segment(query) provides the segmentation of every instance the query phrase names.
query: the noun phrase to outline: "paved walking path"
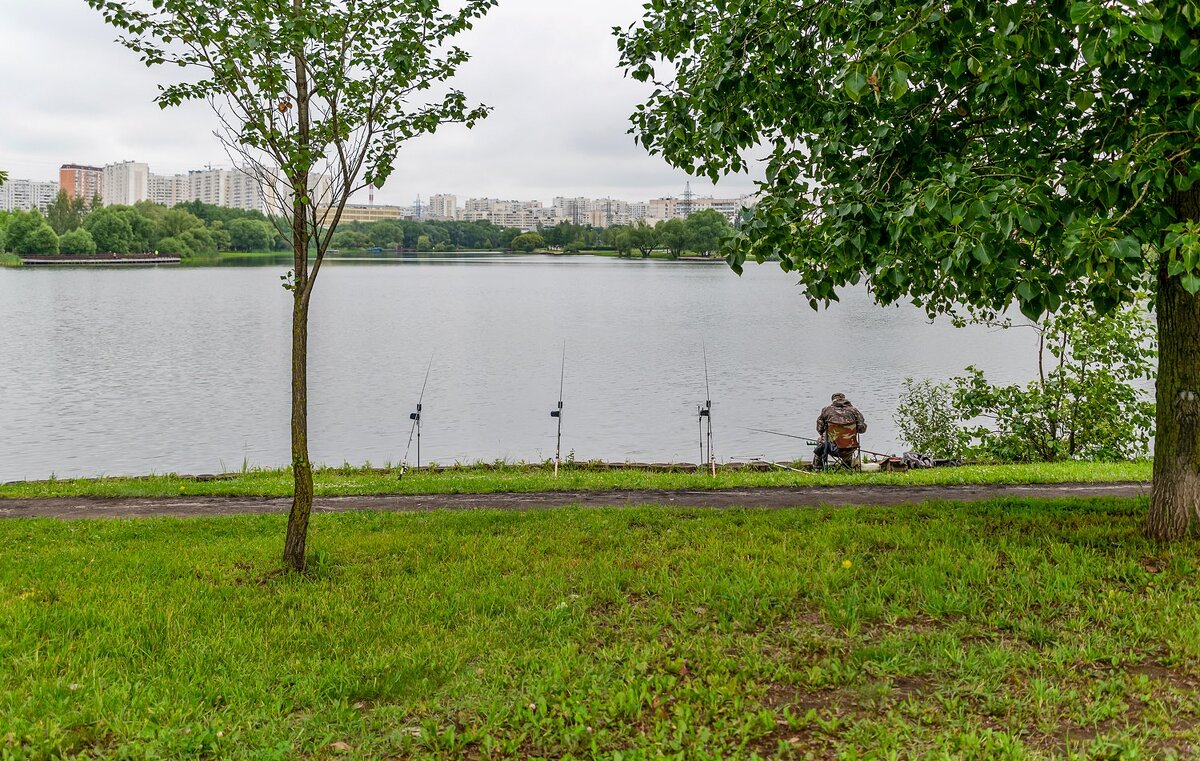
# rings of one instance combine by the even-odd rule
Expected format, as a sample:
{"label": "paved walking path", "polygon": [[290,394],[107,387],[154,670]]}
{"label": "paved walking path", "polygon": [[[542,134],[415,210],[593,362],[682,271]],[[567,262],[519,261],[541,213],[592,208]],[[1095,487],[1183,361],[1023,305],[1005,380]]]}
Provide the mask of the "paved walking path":
{"label": "paved walking path", "polygon": [[[410,511],[487,509],[523,510],[577,505],[595,507],[655,504],[695,507],[739,507],[768,508],[873,505],[895,505],[939,500],[967,502],[998,498],[1135,497],[1150,494],[1150,484],[1142,482],[1088,483],[958,486],[909,486],[777,487],[718,490],[618,490],[614,491],[316,497],[314,512],[339,512],[366,510],[399,512]],[[291,498],[206,497],[154,498],[80,498],[0,499],[0,518],[96,518],[193,517],[287,513]]]}

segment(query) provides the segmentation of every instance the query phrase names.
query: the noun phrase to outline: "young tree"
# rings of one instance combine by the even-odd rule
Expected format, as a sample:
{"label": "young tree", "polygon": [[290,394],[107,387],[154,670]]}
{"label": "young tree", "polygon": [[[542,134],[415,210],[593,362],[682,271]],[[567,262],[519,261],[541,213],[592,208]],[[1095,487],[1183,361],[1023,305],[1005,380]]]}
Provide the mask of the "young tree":
{"label": "young tree", "polygon": [[[486,12],[497,0],[462,0],[447,11],[435,0],[87,0],[126,35],[120,40],[150,65],[165,64],[198,70],[199,78],[163,87],[157,101],[164,107],[195,99],[209,99],[219,116],[227,149],[263,182],[276,210],[289,218],[294,267],[283,283],[292,293],[292,458],[294,493],[284,550],[284,564],[299,571],[305,567],[305,548],[313,498],[312,468],[308,453],[307,382],[308,318],[313,289],[343,210],[353,193],[371,184],[381,188],[393,171],[396,152],[407,139],[434,131],[446,122],[464,122],[469,126],[487,114],[487,108],[469,106],[462,92],[442,87],[468,55],[448,42]],[[422,94],[439,90],[444,93],[423,103]]]}
{"label": "young tree", "polygon": [[934,314],[959,303],[998,312],[1014,302],[1032,319],[1074,299],[1106,313],[1148,284],[1154,291],[1159,347],[1154,486],[1146,530],[1161,541],[1184,537],[1200,519],[1200,232],[1200,133],[1193,124],[1200,97],[1200,5],[1194,0],[1122,3],[1104,0],[1005,2],[897,0],[886,2],[783,0],[655,0],[642,23],[618,35],[622,63],[636,79],[655,82],[655,92],[632,118],[643,146],[678,166],[713,177],[746,168],[743,152],[763,145],[769,149],[761,201],[727,249],[735,270],[748,258],[777,257],[784,269],[795,271],[812,306],[837,299],[835,288],[866,280],[878,302],[912,299]]}
{"label": "young tree", "polygon": [[62,235],[81,226],[83,218],[86,213],[86,205],[81,198],[71,199],[64,190],[60,190],[55,199],[47,208],[47,221],[58,235]]}

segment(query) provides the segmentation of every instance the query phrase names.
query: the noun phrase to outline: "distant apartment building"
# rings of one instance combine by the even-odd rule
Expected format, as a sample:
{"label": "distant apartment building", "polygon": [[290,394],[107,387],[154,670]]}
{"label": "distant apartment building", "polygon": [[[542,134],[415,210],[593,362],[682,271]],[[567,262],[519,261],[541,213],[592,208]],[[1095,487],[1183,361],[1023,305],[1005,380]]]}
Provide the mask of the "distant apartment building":
{"label": "distant apartment building", "polygon": [[224,207],[228,205],[227,201],[230,170],[208,168],[204,170],[195,170],[189,171],[187,176],[188,186],[188,200],[215,206]]}
{"label": "distant apartment building", "polygon": [[97,167],[73,164],[65,164],[60,167],[59,187],[72,200],[79,198],[90,203],[93,198],[103,195],[104,181],[104,171],[102,167]]}
{"label": "distant apartment building", "polygon": [[131,205],[141,201],[149,200],[149,167],[145,163],[127,161],[106,165],[103,169],[103,189],[101,195],[105,205]]}
{"label": "distant apartment building", "polygon": [[[380,206],[356,204],[347,204],[343,209],[339,222],[373,222],[404,219],[409,216],[409,210],[405,207],[385,205]],[[333,210],[324,206],[319,212],[328,219],[332,219]]]}
{"label": "distant apartment building", "polygon": [[524,231],[530,231],[546,226],[552,226],[559,221],[554,208],[543,206],[541,201],[504,200],[491,198],[472,198],[465,201],[462,214],[463,221],[488,221],[500,227],[514,227]]}
{"label": "distant apartment building", "polygon": [[11,179],[0,186],[0,211],[26,211],[37,209],[44,213],[55,199],[61,186],[56,182],[50,181],[35,181],[24,179]]}
{"label": "distant apartment building", "polygon": [[743,209],[751,208],[755,202],[753,196],[744,196],[736,198],[717,198],[711,197],[679,198],[672,197],[650,200],[645,217],[650,224],[674,218],[685,218],[691,213],[707,209],[716,210],[726,217],[731,223],[736,222]]}
{"label": "distant apartment building", "polygon": [[603,228],[628,225],[645,218],[647,206],[646,202],[631,202],[609,198],[597,199],[582,197],[556,197],[553,201],[553,207],[558,221],[570,222],[574,224]]}
{"label": "distant apartment building", "polygon": [[150,174],[148,181],[148,200],[154,203],[170,207],[188,200],[188,179],[186,175],[179,174],[173,175],[160,175]]}
{"label": "distant apartment building", "polygon": [[261,179],[251,170],[236,168],[228,173],[227,186],[225,196],[227,207],[248,211],[254,211],[265,213],[267,206],[266,197]]}
{"label": "distant apartment building", "polygon": [[457,197],[452,194],[435,194],[430,197],[428,205],[424,213],[424,219],[438,221],[453,221],[458,219]]}

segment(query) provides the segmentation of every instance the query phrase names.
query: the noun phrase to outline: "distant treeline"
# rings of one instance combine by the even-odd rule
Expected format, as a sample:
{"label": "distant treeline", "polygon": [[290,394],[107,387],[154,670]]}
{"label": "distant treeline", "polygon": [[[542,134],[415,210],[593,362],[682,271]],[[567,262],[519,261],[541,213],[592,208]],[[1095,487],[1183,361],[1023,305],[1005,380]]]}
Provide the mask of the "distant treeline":
{"label": "distant treeline", "polygon": [[191,258],[209,256],[225,251],[254,251],[287,250],[287,241],[270,221],[262,214],[192,202],[180,204],[172,208],[149,202],[140,202],[132,206],[104,206],[97,197],[89,201],[69,198],[61,191],[44,216],[37,210],[26,212],[0,212],[0,251],[26,255],[47,254],[82,255],[97,253],[133,254],[156,252]]}
{"label": "distant treeline", "polygon": [[[286,225],[277,225],[262,214],[188,201],[171,208],[150,202],[105,206],[99,200],[70,199],[61,191],[44,216],[40,211],[0,213],[0,253],[84,255],[98,253],[135,254],[156,252],[190,259],[214,256],[221,252],[290,251]],[[649,256],[652,251],[663,250],[673,259],[689,252],[710,256],[732,229],[721,213],[707,209],[683,219],[666,220],[653,227],[644,222],[601,229],[566,222],[529,233],[487,222],[389,220],[341,223],[332,240],[333,250],[404,250],[430,252],[469,250],[612,250],[623,256]]]}
{"label": "distant treeline", "polygon": [[731,234],[732,228],[724,216],[715,210],[703,210],[683,219],[665,220],[654,226],[641,222],[631,225],[600,228],[564,222],[532,232],[523,233],[517,228],[496,226],[489,222],[458,222],[394,220],[342,223],[334,235],[333,248],[340,250],[357,250],[370,249],[428,251],[480,250],[511,250],[529,252],[546,249],[574,252],[589,250],[612,250],[623,256],[649,256],[652,251],[663,249],[671,259],[690,253],[708,256],[717,251],[723,238]]}

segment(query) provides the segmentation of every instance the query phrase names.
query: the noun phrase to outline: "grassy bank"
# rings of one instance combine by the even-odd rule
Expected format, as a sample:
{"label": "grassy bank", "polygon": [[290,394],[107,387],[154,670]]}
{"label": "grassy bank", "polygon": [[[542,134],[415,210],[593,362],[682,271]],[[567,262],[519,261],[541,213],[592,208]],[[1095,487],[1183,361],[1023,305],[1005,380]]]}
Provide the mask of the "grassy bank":
{"label": "grassy bank", "polygon": [[22,264],[20,257],[15,254],[0,252],[0,266],[21,266]]}
{"label": "grassy bank", "polygon": [[1157,547],[1139,537],[1144,501],[1074,500],[824,511],[559,510],[524,513],[318,515],[313,524],[314,571],[309,579],[276,575],[284,522],[280,517],[84,522],[4,521],[0,532],[0,757],[249,758],[648,758],[660,751],[683,758],[862,757],[1044,758],[1072,752],[1106,758],[1193,757],[1200,742],[1200,543]]}
{"label": "grassy bank", "polygon": [[[1043,483],[1149,481],[1152,469],[1150,461],[1122,463],[1050,463],[942,468],[896,473],[801,473],[780,469],[764,472],[724,469],[714,478],[706,471],[689,470],[674,472],[617,469],[609,470],[577,466],[564,468],[557,480],[548,466],[458,466],[410,471],[400,480],[395,469],[361,467],[321,468],[314,474],[317,495],[421,494],[607,490],[612,489],[706,489],[781,486],[879,484],[912,485],[1015,484]],[[290,469],[256,469],[215,477],[168,475],[87,479],[57,479],[0,485],[0,498],[92,496],[97,497],[167,497],[182,494],[224,496],[286,496],[293,490]]]}

